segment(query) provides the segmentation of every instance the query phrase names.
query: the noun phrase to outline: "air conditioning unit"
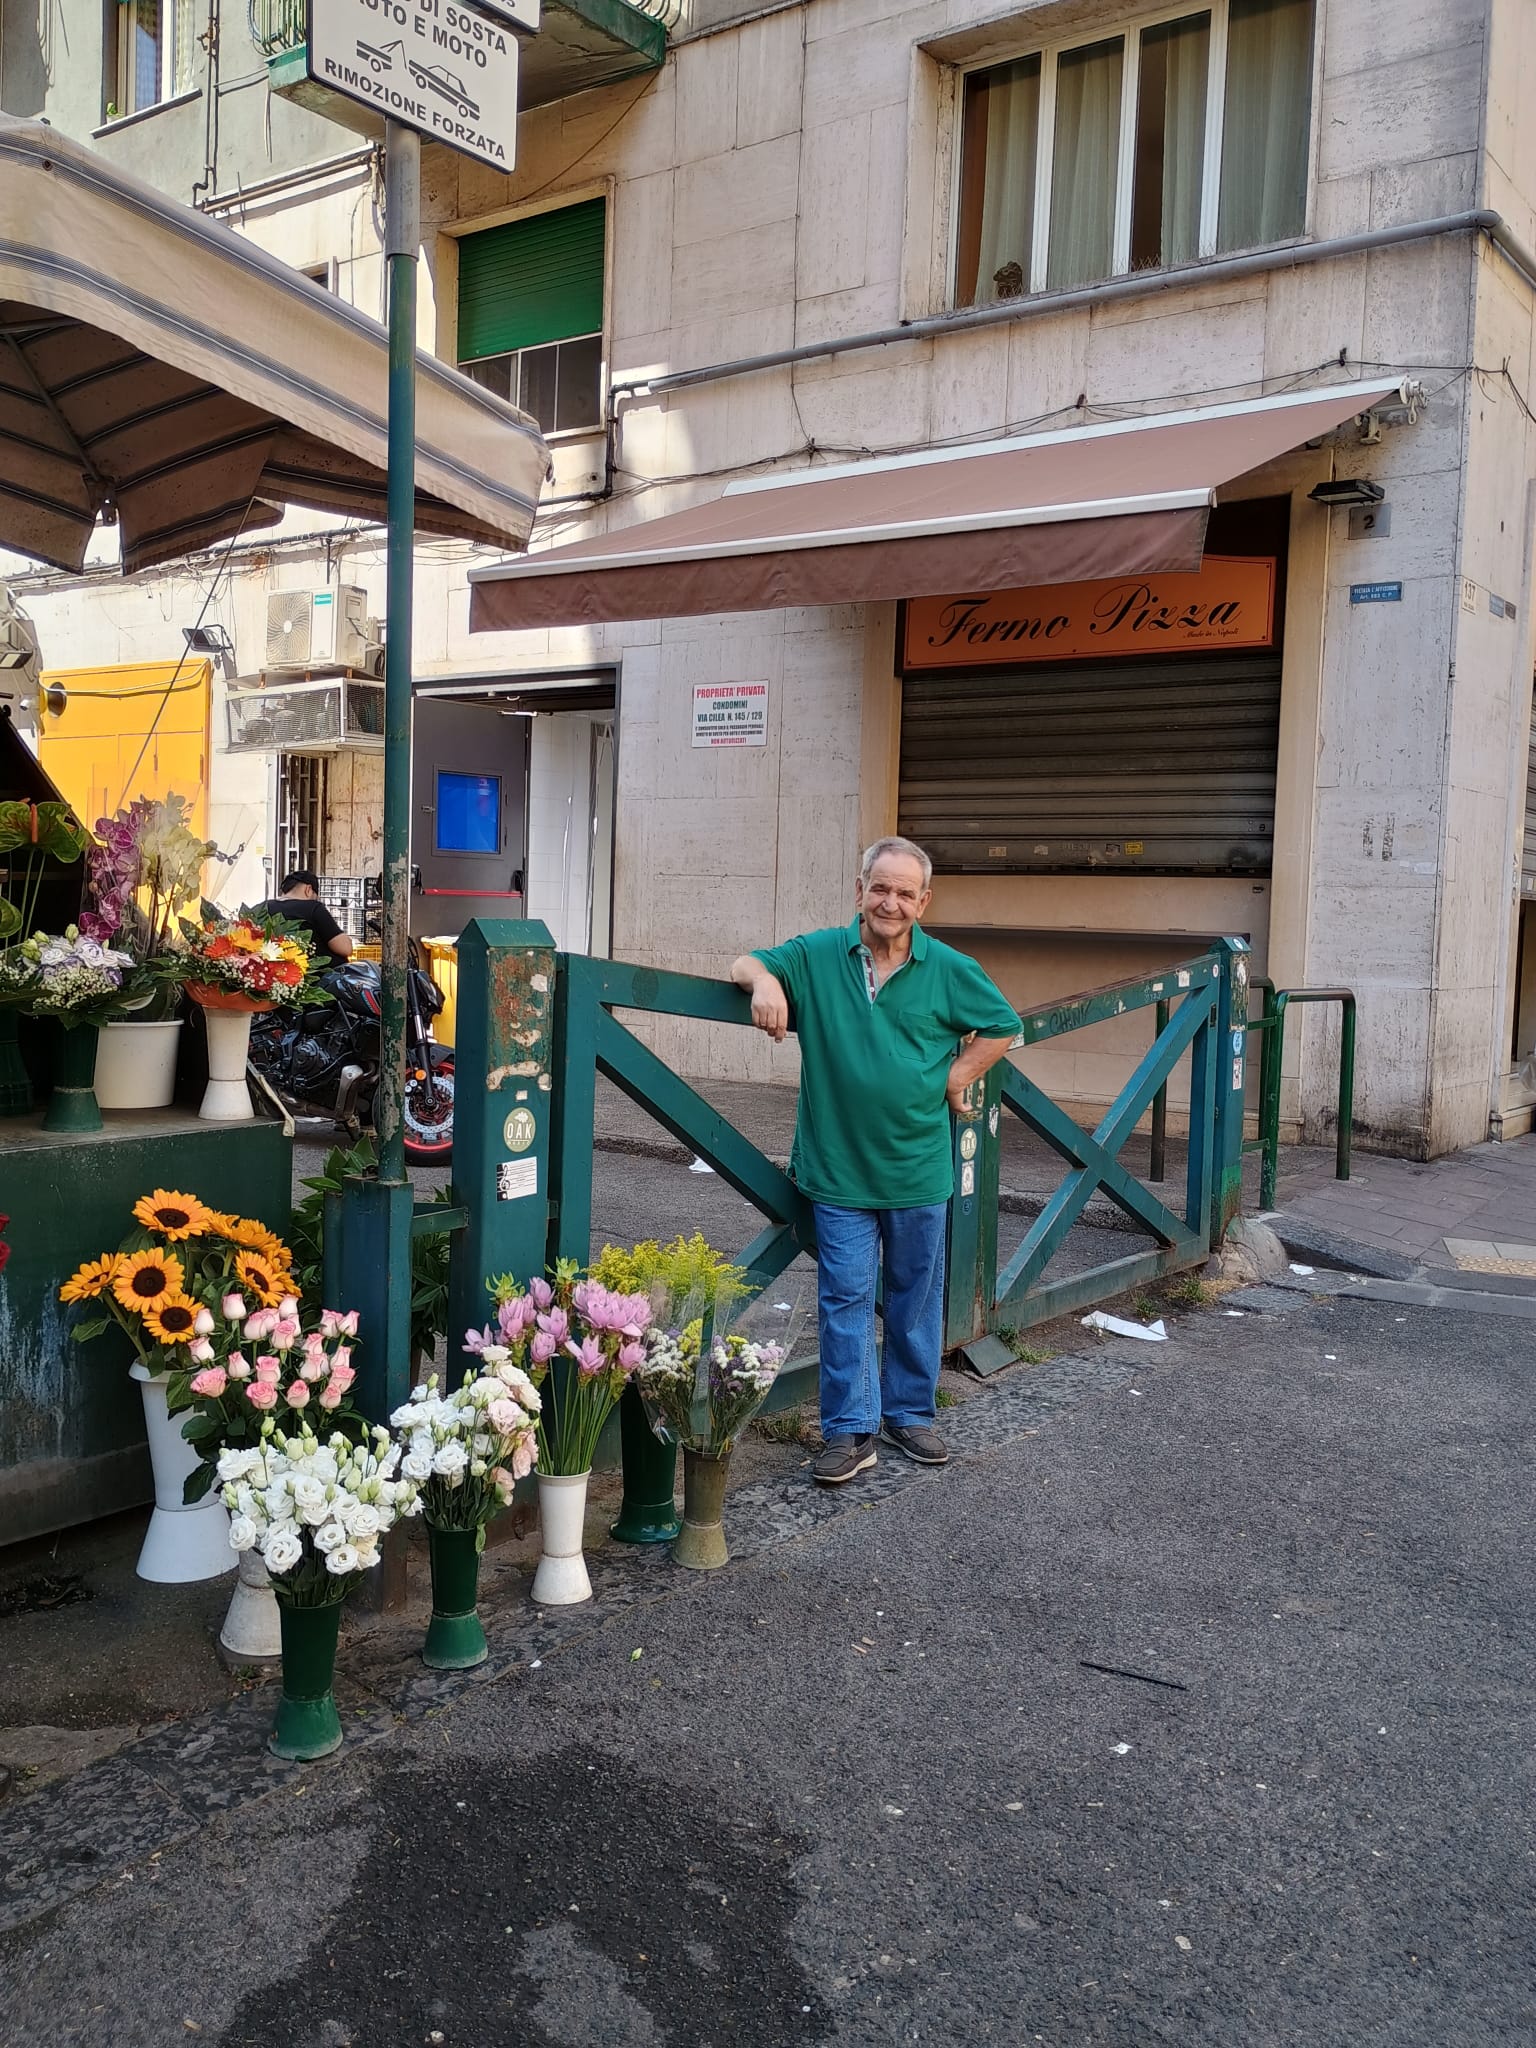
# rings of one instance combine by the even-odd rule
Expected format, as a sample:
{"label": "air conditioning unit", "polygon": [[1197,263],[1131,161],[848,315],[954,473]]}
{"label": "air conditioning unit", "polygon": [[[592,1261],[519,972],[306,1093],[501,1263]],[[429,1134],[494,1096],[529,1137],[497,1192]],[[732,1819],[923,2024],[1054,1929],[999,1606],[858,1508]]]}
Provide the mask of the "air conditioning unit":
{"label": "air conditioning unit", "polygon": [[331,753],[344,746],[370,750],[382,748],[384,725],[384,690],[378,682],[341,678],[229,692],[226,700],[229,748],[234,751],[280,750],[307,753]]}
{"label": "air conditioning unit", "polygon": [[369,621],[366,611],[366,594],[361,586],[342,585],[334,589],[274,592],[268,595],[265,668],[269,671],[301,671],[318,668],[341,667],[367,670],[369,657]]}

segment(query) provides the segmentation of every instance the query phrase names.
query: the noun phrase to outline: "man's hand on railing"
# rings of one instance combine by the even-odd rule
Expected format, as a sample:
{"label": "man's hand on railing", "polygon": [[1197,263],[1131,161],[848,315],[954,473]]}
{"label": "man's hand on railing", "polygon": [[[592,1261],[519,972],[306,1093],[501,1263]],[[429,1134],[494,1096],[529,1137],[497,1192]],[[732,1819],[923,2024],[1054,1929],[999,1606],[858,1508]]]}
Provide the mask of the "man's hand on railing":
{"label": "man's hand on railing", "polygon": [[946,1087],[946,1095],[950,1110],[959,1117],[975,1114],[979,1104],[967,1100],[968,1089],[1005,1055],[1014,1041],[1012,1036],[1004,1038],[981,1038],[972,1033],[950,1067]]}
{"label": "man's hand on railing", "polygon": [[743,955],[734,962],[731,972],[732,981],[750,994],[752,1023],[777,1043],[783,1041],[789,1030],[789,1009],[787,997],[781,983],[762,963],[751,955]]}

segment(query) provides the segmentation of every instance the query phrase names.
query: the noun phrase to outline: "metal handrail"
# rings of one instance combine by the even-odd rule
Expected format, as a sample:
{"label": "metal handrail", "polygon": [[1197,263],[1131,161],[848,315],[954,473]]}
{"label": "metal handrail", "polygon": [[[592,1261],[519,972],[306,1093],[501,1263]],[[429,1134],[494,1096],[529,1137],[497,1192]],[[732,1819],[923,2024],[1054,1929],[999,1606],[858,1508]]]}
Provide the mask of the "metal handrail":
{"label": "metal handrail", "polygon": [[1271,980],[1257,976],[1250,978],[1250,989],[1262,992],[1263,1008],[1260,1017],[1247,1019],[1246,1031],[1262,1033],[1258,1137],[1244,1142],[1243,1152],[1261,1152],[1260,1204],[1265,1210],[1275,1207],[1278,1171],[1279,1118],[1285,1020],[1288,1009],[1293,1004],[1337,1002],[1342,1006],[1335,1177],[1343,1182],[1350,1179],[1356,1046],[1357,1004],[1354,992],[1346,988],[1276,990]]}

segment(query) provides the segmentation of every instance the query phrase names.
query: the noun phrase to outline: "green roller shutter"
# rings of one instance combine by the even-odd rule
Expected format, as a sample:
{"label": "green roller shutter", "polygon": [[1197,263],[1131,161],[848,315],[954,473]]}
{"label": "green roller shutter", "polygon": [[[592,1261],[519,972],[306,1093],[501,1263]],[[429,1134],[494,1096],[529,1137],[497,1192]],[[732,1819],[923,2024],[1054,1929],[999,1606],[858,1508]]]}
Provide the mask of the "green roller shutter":
{"label": "green roller shutter", "polygon": [[605,201],[600,198],[466,236],[459,243],[459,299],[458,360],[464,362],[602,330]]}

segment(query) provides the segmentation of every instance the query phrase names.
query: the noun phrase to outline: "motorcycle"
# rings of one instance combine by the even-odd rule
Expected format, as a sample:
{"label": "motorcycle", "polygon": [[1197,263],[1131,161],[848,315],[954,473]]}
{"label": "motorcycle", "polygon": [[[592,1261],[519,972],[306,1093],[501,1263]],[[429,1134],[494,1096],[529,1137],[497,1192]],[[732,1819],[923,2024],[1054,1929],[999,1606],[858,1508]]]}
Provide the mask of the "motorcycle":
{"label": "motorcycle", "polygon": [[[372,1124],[380,1061],[381,975],[377,962],[347,960],[325,971],[318,981],[334,1000],[295,1011],[275,1011],[253,1017],[248,1063],[251,1094],[258,1113],[325,1117],[355,1137]],[[429,976],[414,959],[407,976],[407,1057],[403,1120],[405,1157],[418,1164],[447,1164],[453,1152],[454,1055],[429,1039],[427,1025],[443,1009],[443,996]]]}

